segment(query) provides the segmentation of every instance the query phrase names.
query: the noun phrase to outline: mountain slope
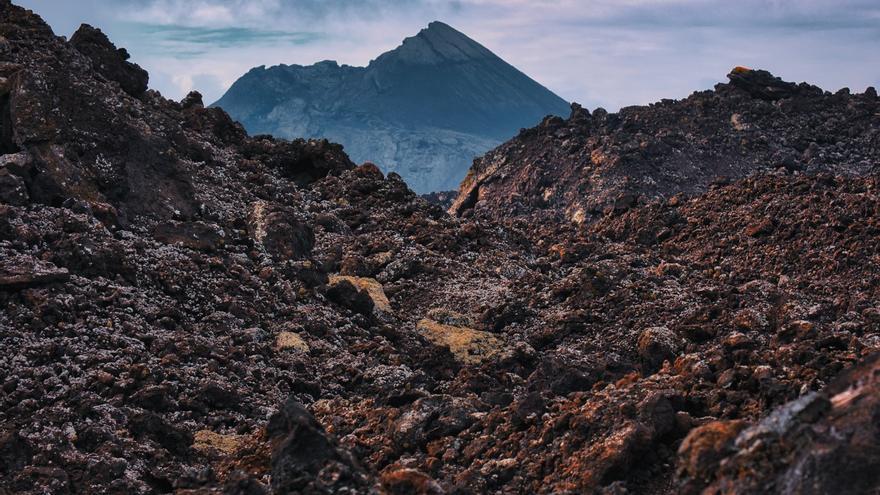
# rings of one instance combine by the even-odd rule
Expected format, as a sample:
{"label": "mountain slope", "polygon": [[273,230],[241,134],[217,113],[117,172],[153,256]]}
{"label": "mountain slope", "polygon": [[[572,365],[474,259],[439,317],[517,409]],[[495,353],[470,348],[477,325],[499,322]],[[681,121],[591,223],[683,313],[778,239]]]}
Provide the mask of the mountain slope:
{"label": "mountain slope", "polygon": [[281,66],[253,69],[236,82],[215,105],[221,107],[253,133],[264,133],[282,137],[324,137],[343,144],[347,152],[357,161],[373,161],[388,172],[398,172],[417,193],[455,189],[474,158],[513,135],[521,128],[533,126],[548,114],[565,115],[569,110],[567,103],[463,34],[440,22],[434,22],[415,36],[408,38],[396,49],[381,55],[365,68],[342,66],[328,60],[311,66]]}
{"label": "mountain slope", "polygon": [[651,105],[627,107],[612,115],[599,108],[592,113],[576,106],[568,119],[550,118],[475,161],[451,210],[460,215],[472,209],[502,216],[539,211],[559,213],[571,221],[582,222],[601,217],[607,208],[624,208],[656,198],[667,198],[679,193],[700,194],[714,183],[740,179],[756,173],[831,173],[862,174],[875,170],[880,159],[880,101],[873,87],[858,95],[845,89],[833,94],[811,85],[785,82],[765,71],[737,68],[728,75],[730,82],[716,85],[714,90],[697,92],[682,100],[665,100]]}

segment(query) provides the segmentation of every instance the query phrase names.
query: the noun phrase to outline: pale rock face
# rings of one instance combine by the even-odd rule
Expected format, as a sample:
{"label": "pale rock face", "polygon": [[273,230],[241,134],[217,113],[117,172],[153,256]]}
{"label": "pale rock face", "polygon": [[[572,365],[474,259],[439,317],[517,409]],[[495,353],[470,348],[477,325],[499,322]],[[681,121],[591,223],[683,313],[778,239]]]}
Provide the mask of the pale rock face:
{"label": "pale rock face", "polygon": [[339,66],[335,61],[325,61],[309,66],[258,67],[245,74],[215,105],[223,108],[253,134],[269,134],[284,138],[305,137],[324,138],[341,143],[355,162],[375,162],[386,173],[395,172],[402,176],[414,191],[422,193],[457,189],[474,159],[517,133],[520,129],[533,126],[548,114],[569,115],[569,104],[496,56],[489,50],[446,24],[434,22],[415,36],[405,39],[398,48],[379,56],[366,67]]}

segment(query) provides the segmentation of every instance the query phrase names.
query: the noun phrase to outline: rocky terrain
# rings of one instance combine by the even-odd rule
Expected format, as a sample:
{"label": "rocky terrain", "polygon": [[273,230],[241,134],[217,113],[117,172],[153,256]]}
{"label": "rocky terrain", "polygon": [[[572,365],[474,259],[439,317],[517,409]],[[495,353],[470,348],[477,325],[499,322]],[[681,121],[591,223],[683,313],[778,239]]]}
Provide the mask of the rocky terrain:
{"label": "rocky terrain", "polygon": [[628,107],[613,115],[600,108],[591,112],[574,104],[569,119],[547,118],[536,128],[524,130],[520,135],[477,160],[463,183],[461,194],[452,211],[460,215],[469,210],[523,214],[535,211],[557,213],[577,223],[587,223],[603,215],[609,208],[618,210],[659,198],[669,198],[679,193],[699,194],[712,184],[739,180],[755,173],[828,173],[857,175],[877,172],[880,159],[880,131],[877,124],[880,101],[873,87],[858,95],[845,88],[833,94],[811,85],[786,82],[765,71],[737,67],[729,75],[729,83],[717,84],[714,90],[698,92],[683,100],[665,100],[649,106]]}
{"label": "rocky terrain", "polygon": [[[738,71],[714,93],[622,112],[647,116],[642,133],[659,127],[684,136],[680,160],[694,166],[694,179],[661,182],[674,163],[620,158],[560,199],[526,196],[539,178],[490,171],[479,162],[454,206],[456,217],[413,193],[397,173],[385,175],[374,165],[355,166],[338,146],[325,141],[251,137],[219,108],[205,108],[197,92],[176,103],[147,89],[147,75],[95,28],[83,26],[69,41],[56,37],[37,15],[0,0],[0,420],[0,493],[177,493],[181,494],[344,493],[411,494],[522,493],[872,493],[878,489],[878,351],[880,341],[880,179],[876,172],[878,117],[874,93],[829,95],[802,85],[767,104],[785,85],[758,71]],[[584,122],[599,118],[576,107],[569,121],[552,120],[520,135],[522,166],[537,175],[539,161],[561,154],[562,129],[570,133],[569,156],[585,156]],[[701,123],[719,134],[688,127],[684,112],[700,97],[720,108],[764,108],[761,139],[726,128],[732,116],[709,112]],[[798,138],[814,140],[785,166],[762,165],[763,144]],[[661,183],[628,190],[598,178],[626,173],[641,180]],[[570,205],[597,204],[580,222],[569,221]],[[773,108],[813,108],[799,117],[776,118]],[[582,165],[545,172],[581,181]],[[499,195],[503,186],[522,190],[516,205]],[[515,144],[506,144],[487,157],[514,156]],[[714,161],[683,156],[701,149],[716,153]],[[823,129],[835,112],[846,112],[828,134]],[[638,199],[618,202],[619,194],[630,192]]]}
{"label": "rocky terrain", "polygon": [[546,115],[567,115],[569,104],[495,55],[483,46],[442,22],[434,22],[416,35],[405,39],[400,46],[379,56],[366,67],[339,66],[335,61],[325,61],[310,66],[288,65],[255,68],[243,75],[215,105],[221,107],[253,134],[268,134],[283,138],[311,137],[326,138],[344,145],[347,153],[358,163],[368,161],[378,164],[383,171],[399,173],[414,191],[424,193],[457,189],[475,158],[515,135],[521,128],[535,126]]}

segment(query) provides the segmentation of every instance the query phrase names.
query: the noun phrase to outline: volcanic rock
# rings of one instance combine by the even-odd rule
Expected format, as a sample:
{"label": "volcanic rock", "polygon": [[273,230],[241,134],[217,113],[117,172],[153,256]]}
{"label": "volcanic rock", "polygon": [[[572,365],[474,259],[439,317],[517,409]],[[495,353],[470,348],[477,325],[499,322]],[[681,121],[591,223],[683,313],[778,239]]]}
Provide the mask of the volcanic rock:
{"label": "volcanic rock", "polygon": [[811,85],[785,82],[766,71],[735,68],[728,76],[730,83],[717,85],[712,91],[699,91],[682,100],[664,100],[653,105],[627,107],[612,115],[599,108],[589,117],[579,105],[574,105],[569,119],[550,118],[476,160],[459,188],[459,194],[449,211],[460,216],[470,211],[493,217],[510,217],[538,212],[559,216],[576,223],[594,220],[607,212],[620,214],[640,200],[672,197],[679,193],[700,194],[714,185],[780,169],[790,171],[825,172],[856,175],[872,172],[879,158],[875,139],[880,123],[877,100],[870,93],[833,95]]}
{"label": "volcanic rock", "polygon": [[12,290],[52,283],[65,281],[70,277],[67,269],[57,267],[52,263],[24,255],[20,255],[7,258],[0,261],[0,289],[7,290]]}
{"label": "volcanic rock", "polygon": [[87,24],[83,24],[73,35],[70,40],[70,44],[78,51],[88,57],[92,62],[94,69],[109,80],[117,82],[124,91],[134,97],[141,97],[147,90],[149,77],[147,72],[137,65],[127,61],[131,58],[126,49],[122,48],[117,49],[102,31]]}
{"label": "volcanic rock", "polygon": [[[880,180],[876,172],[876,96],[825,93],[799,85],[793,95],[770,101],[729,83],[683,100],[611,113],[572,108],[572,120],[550,119],[500,150],[508,157],[489,181],[476,180],[472,211],[455,218],[416,195],[398,175],[355,164],[332,142],[250,137],[220,109],[169,101],[151,90],[134,99],[30,12],[0,0],[0,86],[8,97],[0,164],[28,190],[20,204],[0,203],[0,470],[0,493],[209,493],[439,491],[450,493],[745,493],[877,490],[875,355],[880,347],[880,244]],[[589,185],[567,167],[588,160]],[[517,196],[495,196],[518,179]],[[554,182],[561,173],[574,182]]]}
{"label": "volcanic rock", "polygon": [[270,418],[267,428],[268,438],[273,445],[272,460],[272,490],[277,493],[302,493],[307,494],[351,492],[356,493],[367,488],[366,477],[350,453],[338,447],[337,442],[329,436],[311,414],[293,399],[289,399],[280,411]]}

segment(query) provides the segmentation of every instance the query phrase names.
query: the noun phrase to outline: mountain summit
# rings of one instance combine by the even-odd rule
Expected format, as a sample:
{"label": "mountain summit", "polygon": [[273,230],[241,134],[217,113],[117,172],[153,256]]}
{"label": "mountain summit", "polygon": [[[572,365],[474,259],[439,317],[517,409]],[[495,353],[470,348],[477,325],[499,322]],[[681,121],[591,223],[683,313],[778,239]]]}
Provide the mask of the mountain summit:
{"label": "mountain summit", "polygon": [[379,56],[366,67],[341,66],[333,61],[320,62],[310,66],[288,65],[255,68],[239,79],[215,105],[221,107],[253,133],[287,138],[302,137],[323,137],[342,143],[355,161],[374,161],[387,172],[397,172],[418,192],[456,189],[473,159],[511,137],[521,128],[535,126],[545,115],[568,115],[569,104],[464,34],[441,22],[433,22],[415,36],[406,38],[400,46]]}
{"label": "mountain summit", "polygon": [[463,62],[479,60],[501,60],[490,51],[481,45],[445,23],[438,21],[434,21],[416,35],[405,39],[400,47],[379,57],[374,63],[381,63],[393,60],[401,63],[432,65],[447,62]]}

